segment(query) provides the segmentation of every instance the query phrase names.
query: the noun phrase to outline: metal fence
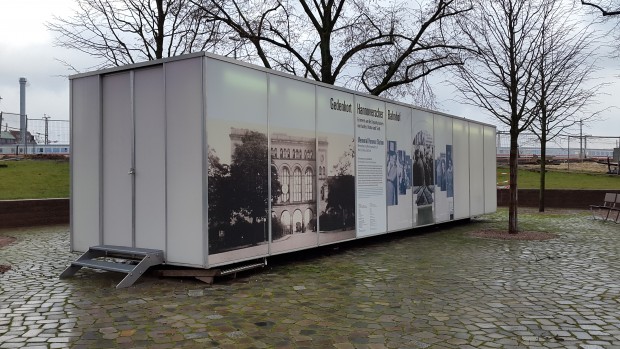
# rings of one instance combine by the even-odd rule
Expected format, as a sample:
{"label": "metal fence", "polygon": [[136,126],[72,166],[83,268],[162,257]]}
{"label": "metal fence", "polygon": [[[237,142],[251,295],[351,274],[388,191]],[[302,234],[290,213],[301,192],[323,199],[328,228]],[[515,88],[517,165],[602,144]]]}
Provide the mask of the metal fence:
{"label": "metal fence", "polygon": [[26,133],[25,142],[21,133],[20,124],[20,115],[16,113],[4,112],[0,112],[0,155],[17,155],[26,153],[29,154],[68,154],[70,147],[70,122],[67,120],[57,120],[47,116],[39,119],[33,118],[26,118]]}
{"label": "metal fence", "polygon": [[[605,159],[608,157],[613,160],[614,148],[620,148],[620,137],[610,137],[587,135],[559,135],[547,143],[546,152],[547,157],[564,160],[569,160]],[[541,151],[540,140],[534,133],[522,133],[518,138],[519,156],[523,158],[540,157]],[[508,132],[497,131],[497,158],[508,157],[510,150],[510,136]]]}
{"label": "metal fence", "polygon": [[[38,119],[27,118],[27,133],[32,136],[37,144],[43,145],[48,144],[64,144],[68,145],[70,142],[70,124],[69,120],[58,120],[45,116],[45,117]],[[0,118],[0,131],[7,132],[20,132],[20,114],[3,112]]]}

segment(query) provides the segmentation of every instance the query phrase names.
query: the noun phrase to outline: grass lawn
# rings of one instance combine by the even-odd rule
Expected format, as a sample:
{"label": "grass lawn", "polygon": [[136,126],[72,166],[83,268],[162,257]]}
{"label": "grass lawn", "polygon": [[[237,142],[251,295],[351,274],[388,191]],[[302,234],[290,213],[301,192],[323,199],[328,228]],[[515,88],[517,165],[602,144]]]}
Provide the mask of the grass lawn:
{"label": "grass lawn", "polygon": [[[546,189],[616,189],[620,188],[620,176],[615,175],[584,173],[551,171],[547,171],[546,176]],[[540,185],[540,174],[532,170],[519,170],[518,175],[518,187],[521,189],[537,189]],[[497,180],[499,184],[509,179],[509,172],[507,167],[498,167],[497,172]],[[505,185],[509,185],[506,181]]]}
{"label": "grass lawn", "polygon": [[[0,200],[19,199],[62,198],[69,198],[69,180],[70,168],[68,159],[66,160],[31,160],[9,161],[0,161],[0,196]],[[4,165],[8,167],[1,167]]]}
{"label": "grass lawn", "polygon": [[[0,200],[22,199],[57,198],[69,198],[69,160],[22,160],[20,161],[0,161],[0,165],[7,165],[7,167],[0,167]],[[547,171],[546,189],[620,189],[620,176],[556,171]],[[520,169],[518,174],[519,188],[526,189],[535,189],[539,187],[539,173],[531,170]],[[497,183],[508,180],[508,167],[497,167]]]}

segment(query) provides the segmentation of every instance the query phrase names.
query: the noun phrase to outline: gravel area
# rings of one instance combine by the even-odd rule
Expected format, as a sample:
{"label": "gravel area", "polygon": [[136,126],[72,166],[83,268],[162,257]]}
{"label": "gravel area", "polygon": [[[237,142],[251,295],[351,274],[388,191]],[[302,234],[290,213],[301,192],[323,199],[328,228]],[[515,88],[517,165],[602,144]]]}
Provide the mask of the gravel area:
{"label": "gravel area", "polygon": [[510,234],[505,230],[499,230],[489,229],[487,230],[482,230],[471,232],[468,235],[473,237],[493,239],[510,240],[538,241],[550,240],[553,239],[558,238],[558,235],[550,233],[535,231],[520,231],[516,234]]}
{"label": "gravel area", "polygon": [[[16,239],[12,237],[8,237],[0,236],[0,248],[4,247],[10,244],[16,240]],[[0,264],[0,274],[2,274],[6,272],[11,269],[11,266],[10,265],[6,265]]]}

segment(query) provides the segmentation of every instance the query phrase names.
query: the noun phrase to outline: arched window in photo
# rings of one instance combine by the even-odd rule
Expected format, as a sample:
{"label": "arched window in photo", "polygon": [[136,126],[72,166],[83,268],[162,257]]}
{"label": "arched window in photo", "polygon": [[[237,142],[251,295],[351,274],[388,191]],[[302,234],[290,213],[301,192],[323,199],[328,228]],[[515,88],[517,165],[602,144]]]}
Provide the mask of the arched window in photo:
{"label": "arched window in photo", "polygon": [[296,233],[304,232],[305,230],[302,213],[301,210],[298,209],[294,211],[293,216],[293,228]]}
{"label": "arched window in photo", "polygon": [[300,202],[302,198],[302,173],[300,168],[296,167],[294,170],[293,175],[293,201],[296,202]]}
{"label": "arched window in photo", "polygon": [[313,186],[314,181],[312,168],[308,167],[305,171],[304,178],[305,193],[304,199],[307,201],[311,201],[314,199]]}
{"label": "arched window in photo", "polygon": [[314,218],[313,211],[309,208],[304,211],[304,219],[305,227],[311,231],[315,231],[315,223],[311,224],[312,219]]}
{"label": "arched window in photo", "polygon": [[281,168],[281,172],[279,176],[280,180],[282,193],[280,197],[280,202],[285,203],[286,203],[290,201],[290,171],[288,167],[284,166]]}
{"label": "arched window in photo", "polygon": [[291,216],[289,212],[285,210],[285,211],[282,212],[280,219],[282,226],[283,224],[284,234],[290,234],[291,232]]}

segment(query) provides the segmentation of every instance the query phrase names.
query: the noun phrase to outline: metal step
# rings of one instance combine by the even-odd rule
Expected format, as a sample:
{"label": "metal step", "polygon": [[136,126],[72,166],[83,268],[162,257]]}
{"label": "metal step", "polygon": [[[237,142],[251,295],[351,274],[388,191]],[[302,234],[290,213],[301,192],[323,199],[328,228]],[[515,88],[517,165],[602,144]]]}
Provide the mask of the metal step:
{"label": "metal step", "polygon": [[[61,273],[60,278],[66,278],[72,276],[83,267],[124,273],[128,275],[115,287],[117,288],[130,287],[149,267],[164,263],[164,254],[162,250],[138,248],[121,246],[107,245],[92,246],[92,247],[75,261]],[[126,260],[139,260],[138,264],[131,264],[98,259],[112,256]]]}
{"label": "metal step", "polygon": [[135,267],[135,265],[123,263],[118,263],[106,261],[98,260],[83,260],[79,261],[72,262],[72,266],[73,265],[95,269],[118,272],[123,273],[129,273],[133,271]]}
{"label": "metal step", "polygon": [[163,253],[163,251],[155,249],[150,249],[130,247],[111,245],[99,245],[88,248],[91,250],[96,251],[100,251],[104,252],[108,255],[118,255],[131,256],[142,257],[159,253]]}

